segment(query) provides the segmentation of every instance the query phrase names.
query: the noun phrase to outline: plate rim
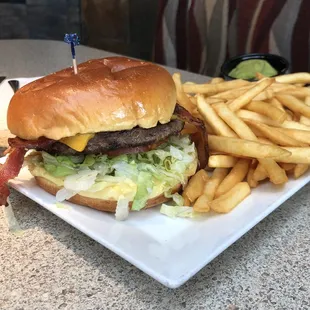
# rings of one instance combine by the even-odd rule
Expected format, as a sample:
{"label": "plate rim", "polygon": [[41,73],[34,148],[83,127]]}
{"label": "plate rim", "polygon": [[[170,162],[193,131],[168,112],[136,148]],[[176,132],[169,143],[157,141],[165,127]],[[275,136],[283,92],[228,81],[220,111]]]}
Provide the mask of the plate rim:
{"label": "plate rim", "polygon": [[[65,213],[60,213],[54,212],[58,209],[51,209],[40,202],[40,196],[36,197],[28,194],[26,190],[31,191],[31,189],[24,188],[22,183],[17,183],[13,180],[9,181],[9,185],[16,190],[66,222],[73,227],[97,242],[139,269],[149,276],[168,288],[175,289],[181,286],[222,253],[229,247],[237,241],[270,214],[302,188],[310,182],[310,172],[291,189],[282,193],[281,197],[271,204],[262,212],[253,219],[245,226],[240,230],[236,231],[219,246],[205,259],[201,260],[201,263],[196,265],[187,272],[177,277],[172,277],[166,276],[155,271],[150,267],[148,266],[142,261],[137,262],[133,256],[105,239],[100,239],[90,230],[87,231],[83,226],[76,223],[69,217],[65,217]],[[53,196],[46,192],[37,185],[35,183],[35,188],[41,191],[43,195]],[[66,201],[67,205],[82,207],[80,206]],[[6,157],[0,157],[0,163],[3,163]],[[34,182],[34,177],[30,180]],[[25,166],[23,169],[27,169]]]}

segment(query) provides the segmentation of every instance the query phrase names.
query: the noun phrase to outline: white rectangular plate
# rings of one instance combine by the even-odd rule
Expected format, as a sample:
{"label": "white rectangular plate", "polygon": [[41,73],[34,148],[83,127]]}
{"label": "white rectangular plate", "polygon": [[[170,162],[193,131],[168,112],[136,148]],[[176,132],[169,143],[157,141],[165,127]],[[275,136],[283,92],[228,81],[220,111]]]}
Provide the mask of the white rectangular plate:
{"label": "white rectangular plate", "polygon": [[[209,215],[196,220],[184,219],[172,219],[160,214],[159,207],[139,212],[132,212],[128,220],[120,223],[114,219],[114,215],[101,212],[85,207],[65,202],[66,208],[58,208],[55,203],[55,197],[47,193],[38,187],[27,169],[23,168],[17,178],[9,183],[12,187],[44,207],[101,244],[125,259],[164,285],[171,288],[177,288],[189,279],[207,264],[300,189],[310,181],[310,172],[297,180],[291,180],[283,186],[278,187],[268,183],[261,185],[252,191],[251,195],[229,214],[221,215]],[[5,159],[1,157],[0,162],[3,163]]]}

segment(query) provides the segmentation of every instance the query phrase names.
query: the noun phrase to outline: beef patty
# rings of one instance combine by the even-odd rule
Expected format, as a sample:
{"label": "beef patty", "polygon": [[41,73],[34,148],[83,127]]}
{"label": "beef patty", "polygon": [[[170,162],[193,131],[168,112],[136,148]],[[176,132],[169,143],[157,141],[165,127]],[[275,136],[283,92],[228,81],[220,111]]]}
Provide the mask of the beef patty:
{"label": "beef patty", "polygon": [[[170,136],[179,134],[184,126],[184,122],[180,120],[176,119],[164,124],[160,124],[155,127],[147,129],[144,128],[136,127],[131,130],[127,130],[110,132],[102,132],[96,133],[94,137],[90,139],[84,151],[78,152],[63,143],[56,141],[53,143],[42,147],[42,146],[35,147],[36,150],[41,151],[45,151],[51,154],[71,155],[86,154],[103,154],[107,153],[113,155],[118,155],[124,153],[136,153],[145,151],[152,149],[151,145],[155,145],[157,146],[167,139]],[[144,147],[148,145],[148,149]]]}

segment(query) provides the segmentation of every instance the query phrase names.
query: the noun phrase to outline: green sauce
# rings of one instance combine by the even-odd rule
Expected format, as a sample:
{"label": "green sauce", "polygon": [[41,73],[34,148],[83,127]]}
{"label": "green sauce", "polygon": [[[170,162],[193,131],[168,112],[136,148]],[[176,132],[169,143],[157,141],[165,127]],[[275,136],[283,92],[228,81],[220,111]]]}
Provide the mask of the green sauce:
{"label": "green sauce", "polygon": [[236,66],[229,74],[231,77],[239,79],[254,79],[255,77],[256,72],[258,72],[264,75],[269,77],[274,76],[278,73],[267,61],[258,59],[253,59],[251,60],[247,60],[243,61]]}

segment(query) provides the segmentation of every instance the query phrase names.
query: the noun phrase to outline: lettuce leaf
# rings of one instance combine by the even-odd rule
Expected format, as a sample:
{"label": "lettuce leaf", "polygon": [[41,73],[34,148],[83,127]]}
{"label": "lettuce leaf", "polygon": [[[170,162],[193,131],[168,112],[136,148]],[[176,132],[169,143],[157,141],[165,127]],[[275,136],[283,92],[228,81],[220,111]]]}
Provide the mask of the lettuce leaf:
{"label": "lettuce leaf", "polygon": [[138,211],[144,207],[147,200],[158,192],[163,193],[174,200],[177,205],[182,205],[182,197],[177,194],[171,195],[171,189],[179,183],[185,184],[188,178],[185,173],[189,168],[191,164],[197,160],[196,150],[194,144],[190,141],[189,136],[183,136],[179,137],[170,137],[168,141],[160,146],[156,149],[151,151],[137,154],[126,154],[114,157],[110,157],[103,155],[55,156],[42,151],[42,159],[38,161],[38,156],[34,156],[32,163],[44,167],[49,174],[55,177],[60,177],[64,178],[64,191],[57,197],[65,197],[71,193],[76,193],[89,190],[93,191],[100,190],[100,182],[109,179],[110,182],[122,180],[123,181],[129,180],[137,185],[136,192],[132,194],[134,196],[132,209]]}
{"label": "lettuce leaf", "polygon": [[142,209],[145,205],[152,191],[153,185],[152,174],[144,171],[141,171],[138,175],[137,185],[138,185],[136,194],[133,202],[132,209],[133,210],[138,211]]}
{"label": "lettuce leaf", "polygon": [[180,217],[187,218],[196,218],[201,216],[200,214],[195,212],[192,207],[184,206],[174,206],[163,204],[160,209],[160,212],[165,215],[172,218]]}
{"label": "lettuce leaf", "polygon": [[122,197],[120,197],[119,201],[118,199],[115,215],[116,220],[121,221],[126,220],[129,214],[129,200],[127,200]]}

